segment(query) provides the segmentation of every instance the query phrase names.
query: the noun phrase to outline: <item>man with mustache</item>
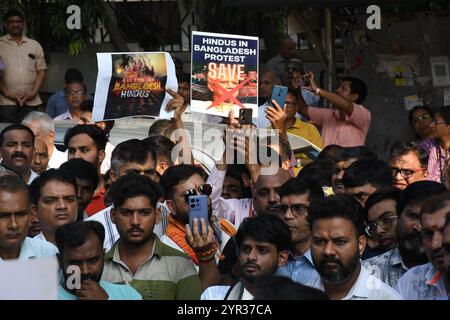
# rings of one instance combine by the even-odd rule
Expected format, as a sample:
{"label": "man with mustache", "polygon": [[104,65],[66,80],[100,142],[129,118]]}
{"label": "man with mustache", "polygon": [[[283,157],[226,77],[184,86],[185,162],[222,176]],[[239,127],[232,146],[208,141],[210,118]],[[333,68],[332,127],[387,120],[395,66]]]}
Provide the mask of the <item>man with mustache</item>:
{"label": "man with mustache", "polygon": [[[445,274],[445,278],[447,283],[450,283],[450,214],[447,214],[443,233],[443,238],[442,245],[444,249],[445,255],[445,265],[446,269]],[[445,297],[441,297],[440,299],[445,300],[449,300],[450,296],[450,293],[447,289],[447,294]]]}
{"label": "man with mustache", "polygon": [[194,265],[189,257],[163,243],[153,232],[155,224],[160,220],[160,210],[156,204],[163,194],[160,187],[146,176],[133,174],[127,174],[113,183],[109,191],[109,195],[113,203],[113,209],[111,209],[111,220],[116,225],[120,238],[106,255],[105,267],[102,279],[114,283],[126,283],[132,286],[147,300],[185,300],[198,299],[201,292],[201,284]]}
{"label": "man with mustache", "polygon": [[76,221],[78,211],[77,196],[77,187],[75,179],[67,175],[58,169],[49,169],[36,179],[30,186],[30,191],[32,202],[31,211],[39,220],[42,232],[35,237],[56,244],[55,239],[55,233],[57,229],[63,225]]}
{"label": "man with mustache", "polygon": [[31,203],[29,191],[27,186],[20,177],[8,175],[0,176],[0,264],[5,260],[12,260],[16,259],[23,260],[41,257],[54,257],[57,252],[56,248],[49,243],[40,239],[32,238],[27,237],[31,216],[32,216],[30,208]]}
{"label": "man with mustache", "polygon": [[398,245],[392,249],[380,255],[364,260],[363,265],[371,274],[378,277],[393,288],[397,285],[399,278],[409,269],[415,266],[427,263],[427,258],[424,252],[421,236],[420,212],[424,201],[429,197],[433,195],[445,192],[446,190],[444,185],[433,181],[418,181],[405,188],[396,206],[396,210],[398,214],[397,223],[397,233]]}
{"label": "man with mustache", "polygon": [[114,284],[101,280],[104,266],[104,251],[102,246],[104,239],[104,228],[99,222],[92,221],[90,222],[73,222],[60,227],[55,233],[56,243],[59,251],[58,258],[59,264],[64,276],[58,290],[58,296],[59,300],[142,300],[142,298],[136,290],[127,285],[120,285]]}
{"label": "man with mustache", "polygon": [[334,194],[344,193],[344,186],[342,182],[343,177],[345,172],[351,164],[359,160],[372,159],[376,159],[376,155],[368,148],[364,146],[357,147],[347,147],[343,149],[337,151],[334,160],[332,178],[332,187]]}
{"label": "man with mustache", "polygon": [[355,199],[348,195],[337,195],[312,203],[309,212],[312,236],[311,252],[313,261],[322,280],[314,286],[325,291],[331,300],[392,300],[401,299],[400,294],[377,278],[370,275],[360,262],[360,258],[366,246],[366,239],[364,235],[364,227],[363,208]]}
{"label": "man with mustache", "polygon": [[312,203],[324,198],[324,193],[321,187],[314,181],[292,178],[280,187],[280,204],[278,207],[277,213],[288,226],[291,234],[291,243],[288,260],[286,264],[278,269],[277,274],[283,276],[289,277],[293,280],[304,285],[312,285],[320,277],[312,261],[310,249],[311,245],[311,233],[308,218],[309,207]]}
{"label": "man with mustache", "polygon": [[443,231],[447,214],[450,210],[450,194],[446,192],[439,195],[428,198],[421,211],[420,221],[422,226],[422,239],[423,247],[429,263],[414,267],[407,271],[399,280],[397,285],[397,289],[404,298],[410,300],[422,300],[431,299],[446,295],[450,290],[450,284],[446,282],[444,274],[446,270],[444,255],[444,250],[442,245],[443,237]]}
{"label": "man with mustache", "polygon": [[289,229],[285,223],[276,215],[264,215],[253,218],[248,218],[243,221],[236,235],[236,242],[239,249],[239,257],[240,279],[234,286],[214,286],[210,287],[204,291],[201,297],[202,300],[252,300],[256,292],[256,284],[265,277],[274,275],[278,268],[284,265],[287,261],[290,242],[290,234]]}
{"label": "man with mustache", "polygon": [[29,185],[38,176],[35,172],[31,170],[31,165],[33,158],[35,136],[29,127],[19,124],[13,124],[3,129],[0,135],[0,153],[3,158],[1,164],[5,167],[11,169],[20,175],[25,182]]}

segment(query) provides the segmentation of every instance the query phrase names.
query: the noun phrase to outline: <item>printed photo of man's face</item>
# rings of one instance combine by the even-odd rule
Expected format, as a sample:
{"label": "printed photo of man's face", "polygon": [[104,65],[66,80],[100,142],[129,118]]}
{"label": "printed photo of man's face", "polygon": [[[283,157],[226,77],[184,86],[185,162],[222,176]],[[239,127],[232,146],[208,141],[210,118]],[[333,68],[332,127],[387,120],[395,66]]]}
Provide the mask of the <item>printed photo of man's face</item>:
{"label": "printed photo of man's face", "polygon": [[[236,103],[229,97],[225,98],[226,92],[230,92],[239,85],[240,80],[242,80],[243,75],[243,71],[241,65],[223,64],[210,64],[208,75],[208,86],[209,90],[213,93],[213,103],[216,104],[217,103],[223,105],[232,104]],[[232,93],[228,95],[235,98],[239,95],[239,90],[236,90]],[[220,86],[221,88],[217,87]]]}

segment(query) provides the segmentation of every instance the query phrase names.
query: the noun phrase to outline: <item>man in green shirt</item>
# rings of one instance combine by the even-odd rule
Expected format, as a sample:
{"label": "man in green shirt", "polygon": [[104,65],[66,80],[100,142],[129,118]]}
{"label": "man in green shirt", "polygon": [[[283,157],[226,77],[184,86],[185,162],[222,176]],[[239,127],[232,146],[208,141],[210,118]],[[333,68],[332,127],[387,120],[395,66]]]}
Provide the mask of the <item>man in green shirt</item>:
{"label": "man in green shirt", "polygon": [[155,224],[159,222],[160,216],[160,209],[155,207],[162,194],[162,189],[145,175],[127,174],[112,184],[108,196],[114,204],[111,213],[111,220],[116,225],[120,238],[106,255],[105,267],[102,279],[114,283],[125,283],[131,285],[142,295],[143,299],[169,300],[178,299],[199,299],[201,292],[201,284],[194,265],[190,258],[183,253],[163,244],[153,232]]}

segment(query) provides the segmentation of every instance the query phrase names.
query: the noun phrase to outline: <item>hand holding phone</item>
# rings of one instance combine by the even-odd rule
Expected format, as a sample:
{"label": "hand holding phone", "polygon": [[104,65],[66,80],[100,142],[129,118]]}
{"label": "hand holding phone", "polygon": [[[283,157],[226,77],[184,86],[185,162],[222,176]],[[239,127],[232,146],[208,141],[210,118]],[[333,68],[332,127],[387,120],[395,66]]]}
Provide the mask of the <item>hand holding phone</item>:
{"label": "hand holding phone", "polygon": [[197,219],[198,231],[200,235],[203,233],[202,228],[201,219],[203,218],[208,227],[208,196],[204,195],[199,195],[195,196],[188,196],[189,216],[189,225],[193,233],[195,233],[194,229],[194,219]]}
{"label": "hand holding phone", "polygon": [[273,100],[275,100],[282,109],[284,110],[284,108],[288,91],[288,88],[285,86],[274,85],[274,86],[271,98],[269,102],[270,105],[274,107],[275,107],[272,101]]}

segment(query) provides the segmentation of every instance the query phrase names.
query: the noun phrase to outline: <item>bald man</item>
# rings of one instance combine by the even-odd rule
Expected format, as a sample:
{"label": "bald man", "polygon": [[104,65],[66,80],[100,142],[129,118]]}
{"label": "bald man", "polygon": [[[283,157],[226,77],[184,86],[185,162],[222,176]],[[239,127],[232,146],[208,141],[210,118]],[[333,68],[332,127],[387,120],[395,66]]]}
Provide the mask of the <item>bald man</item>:
{"label": "bald man", "polygon": [[286,63],[291,61],[295,61],[302,62],[298,59],[294,58],[296,46],[295,43],[289,35],[283,35],[279,42],[279,54],[268,61],[266,65],[267,70],[271,70],[276,72],[279,77],[282,77],[284,72]]}
{"label": "bald man", "polygon": [[260,97],[265,100],[265,103],[259,106],[258,112],[257,127],[260,128],[266,128],[271,125],[269,120],[266,118],[266,114],[265,109],[269,106],[268,104],[271,97],[274,85],[282,85],[281,78],[280,78],[275,71],[268,71],[263,74],[260,84],[260,89],[259,93]]}
{"label": "bald man", "polygon": [[41,139],[39,138],[35,138],[34,149],[33,160],[32,158],[31,169],[35,172],[39,174],[40,174],[46,170],[47,170],[47,168],[50,157],[49,158],[48,148],[47,144]]}

